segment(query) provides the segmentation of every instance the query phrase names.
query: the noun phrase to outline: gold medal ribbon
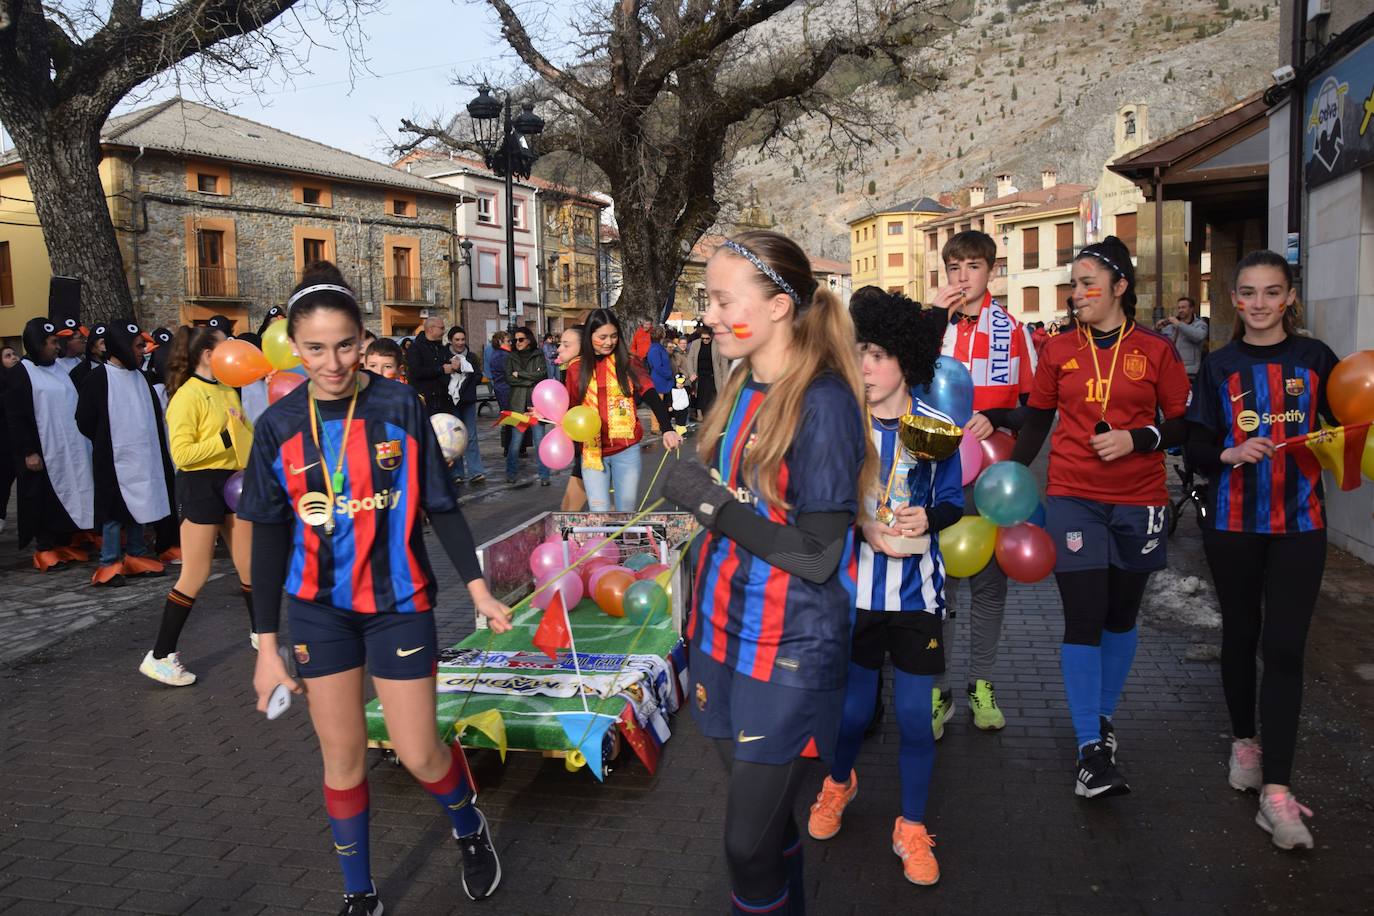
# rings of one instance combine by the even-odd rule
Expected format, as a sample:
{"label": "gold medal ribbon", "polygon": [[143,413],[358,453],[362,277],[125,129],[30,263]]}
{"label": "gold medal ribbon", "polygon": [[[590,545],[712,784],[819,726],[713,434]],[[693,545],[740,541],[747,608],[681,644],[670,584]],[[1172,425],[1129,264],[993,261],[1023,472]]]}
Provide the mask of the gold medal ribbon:
{"label": "gold medal ribbon", "polygon": [[355,374],[355,385],[348,409],[337,459],[331,474],[328,459],[322,444],[320,432],[323,425],[313,393],[309,397],[312,439],[319,455],[324,475],[327,496],[330,508],[328,520],[324,524],[327,533],[332,533],[334,527],[333,518],[333,507],[336,494],[343,489],[343,468],[351,425],[361,388],[361,381]]}
{"label": "gold medal ribbon", "polygon": [[1089,347],[1095,373],[1099,397],[1101,402],[1101,419],[1105,422],[1110,394],[1120,348],[1124,340],[1134,328],[1134,324],[1128,321],[1117,331],[1117,339],[1112,348],[1112,358],[1109,369],[1109,373],[1104,384],[1097,355],[1097,343],[1091,328],[1087,328]]}

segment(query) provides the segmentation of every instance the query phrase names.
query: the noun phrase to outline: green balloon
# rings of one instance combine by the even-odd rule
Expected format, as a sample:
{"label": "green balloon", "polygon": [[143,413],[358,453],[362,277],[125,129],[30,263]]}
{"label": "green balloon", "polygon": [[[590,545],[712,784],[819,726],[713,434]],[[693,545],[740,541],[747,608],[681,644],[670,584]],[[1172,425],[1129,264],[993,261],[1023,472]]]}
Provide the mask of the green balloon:
{"label": "green balloon", "polygon": [[662,587],[653,581],[637,581],[626,590],[623,603],[626,618],[632,624],[637,626],[667,613],[669,606],[668,595]]}
{"label": "green balloon", "polygon": [[658,562],[658,558],[654,554],[647,552],[642,552],[633,555],[623,561],[623,565],[627,568],[637,572],[645,568]]}

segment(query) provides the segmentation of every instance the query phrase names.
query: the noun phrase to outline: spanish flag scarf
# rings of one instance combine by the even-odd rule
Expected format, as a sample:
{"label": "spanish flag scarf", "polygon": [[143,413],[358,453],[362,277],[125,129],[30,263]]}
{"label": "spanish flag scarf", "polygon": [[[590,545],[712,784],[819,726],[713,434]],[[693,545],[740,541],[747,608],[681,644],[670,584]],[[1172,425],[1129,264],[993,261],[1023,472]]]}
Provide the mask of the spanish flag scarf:
{"label": "spanish flag scarf", "polygon": [[614,354],[596,360],[583,403],[597,412],[601,421],[601,430],[597,439],[584,444],[582,456],[583,467],[595,470],[604,469],[603,456],[620,452],[636,444],[643,437],[633,395],[622,390],[617,375]]}

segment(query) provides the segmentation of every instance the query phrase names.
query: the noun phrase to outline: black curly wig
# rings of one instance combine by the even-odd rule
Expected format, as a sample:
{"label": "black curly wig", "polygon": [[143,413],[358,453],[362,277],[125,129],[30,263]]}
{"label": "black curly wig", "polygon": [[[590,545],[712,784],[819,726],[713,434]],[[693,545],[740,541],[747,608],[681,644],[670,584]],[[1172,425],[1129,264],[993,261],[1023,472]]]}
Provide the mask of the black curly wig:
{"label": "black curly wig", "polygon": [[935,361],[939,356],[947,322],[945,312],[940,309],[923,309],[920,304],[900,294],[886,292],[874,286],[866,286],[851,295],[850,309],[858,343],[875,344],[897,358],[907,385],[914,390],[932,383]]}

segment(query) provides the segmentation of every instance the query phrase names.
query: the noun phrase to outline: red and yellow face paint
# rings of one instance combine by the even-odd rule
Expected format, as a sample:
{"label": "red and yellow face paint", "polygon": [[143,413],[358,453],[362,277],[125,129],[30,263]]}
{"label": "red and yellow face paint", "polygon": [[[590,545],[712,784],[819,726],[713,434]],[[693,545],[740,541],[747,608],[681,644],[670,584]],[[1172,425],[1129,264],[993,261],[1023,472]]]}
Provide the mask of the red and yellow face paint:
{"label": "red and yellow face paint", "polygon": [[731,325],[731,332],[737,339],[744,340],[750,339],[753,335],[752,328],[746,323],[737,323]]}

